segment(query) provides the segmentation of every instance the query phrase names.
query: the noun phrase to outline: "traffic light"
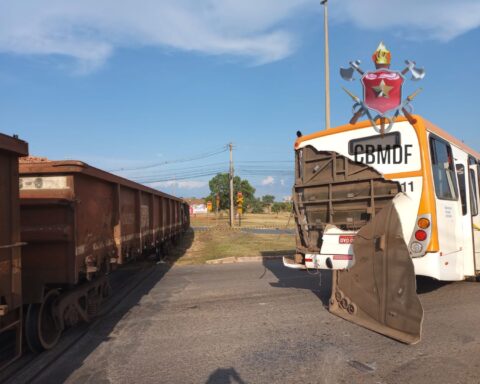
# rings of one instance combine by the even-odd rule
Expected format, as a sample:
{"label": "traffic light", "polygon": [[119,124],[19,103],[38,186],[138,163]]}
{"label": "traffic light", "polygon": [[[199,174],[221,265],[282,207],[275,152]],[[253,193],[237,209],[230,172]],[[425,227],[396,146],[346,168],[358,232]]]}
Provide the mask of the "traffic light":
{"label": "traffic light", "polygon": [[236,199],[237,205],[237,213],[242,214],[243,210],[243,196],[242,192],[237,192],[237,201]]}

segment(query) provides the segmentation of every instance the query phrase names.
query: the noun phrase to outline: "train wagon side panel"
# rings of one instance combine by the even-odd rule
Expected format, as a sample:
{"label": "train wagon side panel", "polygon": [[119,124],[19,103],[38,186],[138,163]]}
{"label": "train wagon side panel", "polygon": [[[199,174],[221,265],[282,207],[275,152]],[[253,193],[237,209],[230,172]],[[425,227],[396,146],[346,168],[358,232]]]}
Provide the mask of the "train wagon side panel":
{"label": "train wagon side panel", "polygon": [[189,213],[189,208],[188,204],[184,203],[182,203],[181,206],[182,224],[182,231],[186,231],[188,228],[190,224]]}
{"label": "train wagon side panel", "polygon": [[161,202],[160,206],[161,212],[161,234],[162,240],[166,239],[168,234],[168,229],[167,225],[169,218],[168,207],[168,203],[166,198],[165,197],[161,197]]}
{"label": "train wagon side panel", "polygon": [[153,237],[153,220],[152,216],[153,210],[153,205],[152,194],[145,192],[140,192],[140,234],[142,247],[142,251],[146,252],[151,249],[154,244]]}
{"label": "train wagon side panel", "polygon": [[180,206],[180,202],[176,201],[174,202],[175,210],[175,233],[176,235],[180,233],[181,231],[181,225]]}
{"label": "train wagon side panel", "polygon": [[152,195],[152,209],[151,216],[153,232],[153,241],[156,247],[157,246],[158,246],[161,240],[161,200],[160,196]]}
{"label": "train wagon side panel", "polygon": [[121,264],[132,258],[140,252],[140,223],[139,212],[138,191],[132,189],[127,187],[121,186],[120,199],[120,211],[121,233],[121,241],[122,245],[121,258]]}
{"label": "train wagon side panel", "polygon": [[77,283],[77,269],[75,261],[76,215],[74,184],[73,177],[68,175],[55,174],[46,176],[40,175],[29,175],[20,177],[21,231],[22,240],[27,243],[23,250],[23,287],[25,303],[41,303],[43,298],[45,284],[57,285]]}
{"label": "train wagon side panel", "polygon": [[169,201],[170,213],[170,220],[169,224],[170,228],[170,237],[173,237],[175,234],[176,218],[175,205],[175,201]]}
{"label": "train wagon side panel", "polygon": [[23,250],[23,278],[24,302],[29,303],[38,303],[42,301],[45,284],[57,285],[66,284],[77,284],[77,277],[75,259],[75,211],[71,201],[65,200],[41,199],[22,199],[21,206],[22,238],[27,244]]}
{"label": "train wagon side panel", "polygon": [[163,199],[164,221],[164,226],[163,224],[164,230],[164,238],[166,239],[170,237],[170,226],[171,220],[170,201],[167,199]]}
{"label": "train wagon side panel", "polygon": [[20,236],[19,201],[18,164],[18,157],[27,155],[28,148],[25,142],[0,134],[0,370],[19,357],[22,350],[22,303],[21,248]]}
{"label": "train wagon side panel", "polygon": [[115,254],[114,230],[117,218],[115,214],[115,186],[101,179],[95,178],[81,174],[75,174],[75,195],[76,199],[75,204],[76,209],[75,258],[76,271],[83,276],[99,272],[105,273],[109,270],[109,266],[111,259]]}

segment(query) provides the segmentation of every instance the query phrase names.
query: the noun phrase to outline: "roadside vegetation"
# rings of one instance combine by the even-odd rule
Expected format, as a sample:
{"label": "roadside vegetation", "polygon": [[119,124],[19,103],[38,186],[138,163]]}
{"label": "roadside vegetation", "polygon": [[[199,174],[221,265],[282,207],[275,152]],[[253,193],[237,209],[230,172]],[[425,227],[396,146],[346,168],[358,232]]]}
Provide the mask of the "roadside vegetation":
{"label": "roadside vegetation", "polygon": [[[242,209],[244,213],[251,213],[255,214],[270,213],[291,212],[293,205],[289,202],[279,202],[275,201],[275,196],[271,195],[265,195],[259,198],[255,196],[255,189],[248,180],[235,176],[233,180],[234,199],[240,191],[243,197]],[[210,202],[212,209],[211,213],[226,211],[229,209],[230,200],[229,193],[229,173],[219,173],[209,181],[210,194],[203,199],[205,203]],[[235,208],[238,208],[239,205],[236,201]]]}
{"label": "roadside vegetation", "polygon": [[[294,229],[294,220],[293,215],[289,212],[281,212],[279,213],[263,213],[259,214],[249,213],[243,214],[239,221],[238,215],[235,218],[235,226],[239,226],[242,228],[267,228],[290,229]],[[223,211],[218,214],[213,213],[203,214],[195,214],[191,216],[191,225],[194,227],[229,227],[229,218],[228,211]]]}
{"label": "roadside vegetation", "polygon": [[179,243],[177,247],[172,251],[171,260],[176,260],[177,265],[202,264],[210,260],[230,257],[273,256],[280,256],[293,255],[295,252],[295,236],[291,234],[260,234],[246,233],[236,230],[219,230],[195,231],[191,229]]}
{"label": "roadside vegetation", "polygon": [[203,204],[203,208],[210,207],[209,213],[192,213],[190,217],[192,229],[185,236],[173,251],[170,259],[180,265],[205,263],[210,260],[232,257],[271,256],[287,256],[295,253],[295,237],[293,233],[278,233],[274,234],[262,233],[242,232],[244,228],[290,230],[294,229],[294,221],[292,213],[292,206],[290,202],[277,202],[274,195],[265,195],[259,198],[255,197],[255,190],[248,181],[237,176],[233,179],[234,191],[234,197],[240,191],[244,199],[241,205],[243,214],[238,215],[239,201],[235,198],[235,217],[234,228],[230,228],[229,217],[229,174],[216,174],[209,182],[210,194],[203,199],[190,199],[196,203]]}

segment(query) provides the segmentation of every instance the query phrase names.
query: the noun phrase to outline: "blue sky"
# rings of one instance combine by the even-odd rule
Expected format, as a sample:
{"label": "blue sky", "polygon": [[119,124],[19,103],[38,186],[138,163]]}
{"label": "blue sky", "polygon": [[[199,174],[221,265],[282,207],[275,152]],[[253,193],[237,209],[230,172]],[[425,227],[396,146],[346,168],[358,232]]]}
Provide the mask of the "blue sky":
{"label": "blue sky", "polygon": [[[118,173],[183,197],[208,195],[208,173],[228,169],[228,152],[221,152],[227,142],[233,142],[237,173],[251,181],[259,195],[274,194],[280,199],[291,193],[293,146],[297,129],[307,134],[324,128],[323,44],[322,7],[314,0],[248,0],[81,1],[53,0],[46,4],[31,0],[2,2],[0,6],[0,132],[17,135],[29,142],[31,154],[56,159],[80,159],[107,170],[136,169]],[[416,111],[479,150],[477,99],[480,85],[478,70],[480,35],[480,0],[444,1],[330,0],[332,126],[343,124],[350,120],[351,102],[339,87],[346,85],[359,95],[359,84],[344,84],[337,70],[353,59],[360,59],[365,70],[373,68],[370,57],[381,39],[385,42],[392,53],[392,68],[403,69],[404,59],[413,59],[428,72],[421,85],[425,91],[413,102]],[[409,82],[406,91],[410,92],[420,85]]]}

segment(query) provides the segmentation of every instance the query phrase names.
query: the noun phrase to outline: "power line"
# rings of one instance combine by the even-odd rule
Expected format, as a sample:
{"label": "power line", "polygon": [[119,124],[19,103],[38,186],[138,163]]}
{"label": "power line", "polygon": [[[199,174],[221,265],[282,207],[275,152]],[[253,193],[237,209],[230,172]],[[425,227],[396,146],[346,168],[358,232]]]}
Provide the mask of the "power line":
{"label": "power line", "polygon": [[288,177],[293,177],[294,174],[292,173],[250,173],[240,172],[238,173],[244,177],[246,177],[265,176],[269,176]]}
{"label": "power line", "polygon": [[[233,150],[233,145],[231,144],[199,154],[183,158],[135,167],[121,168],[110,172],[117,172],[140,171],[135,174],[129,174],[129,178],[143,184],[149,184],[199,178],[215,175],[221,173],[225,173],[230,174],[230,179],[233,179],[233,160],[230,155],[230,164],[223,162],[212,163],[200,165],[195,165],[159,170],[150,173],[145,171],[153,168],[175,164],[200,160]],[[295,162],[292,160],[262,160],[250,160],[238,161],[239,166],[237,172],[243,176],[249,176],[254,177],[271,175],[272,176],[293,176],[294,170],[289,165]]]}
{"label": "power line", "polygon": [[294,168],[292,167],[280,167],[282,166],[277,167],[259,166],[261,165],[249,166],[245,166],[241,165],[237,168],[239,169],[249,171],[270,171],[268,170],[277,171],[289,171],[294,172]]}
{"label": "power line", "polygon": [[[160,173],[139,175],[131,178],[132,180],[140,182],[153,182],[168,181],[213,175],[220,173],[229,173],[229,171],[226,164],[220,164],[220,166],[215,166],[211,167],[203,166],[192,167],[192,169],[185,169]],[[251,167],[242,167],[242,166],[237,169],[238,174],[245,176],[293,176],[295,170],[291,169],[263,168],[259,168],[255,166]]]}
{"label": "power line", "polygon": [[161,176],[147,177],[134,179],[134,181],[141,182],[150,182],[165,181],[169,181],[179,179],[185,179],[189,178],[206,176],[214,174],[223,173],[229,172],[224,168],[220,168],[218,169],[212,169],[208,170],[196,171],[188,173],[184,173],[174,174],[166,176]]}
{"label": "power line", "polygon": [[212,176],[217,174],[219,172],[212,172],[210,173],[205,173],[200,175],[194,176],[185,176],[173,178],[163,179],[158,179],[143,181],[136,181],[143,184],[150,184],[164,182],[192,179],[190,178],[195,177],[199,177]]}
{"label": "power line", "polygon": [[163,171],[150,173],[145,173],[141,172],[136,174],[130,175],[129,176],[130,179],[134,179],[152,177],[165,177],[172,176],[178,174],[188,173],[198,171],[207,171],[213,169],[221,168],[228,166],[223,162],[221,163],[214,163],[195,166],[183,167],[181,168],[167,169]]}
{"label": "power line", "polygon": [[215,150],[205,153],[196,155],[186,158],[182,158],[174,160],[151,164],[143,166],[116,169],[114,170],[110,170],[110,172],[118,172],[129,171],[142,170],[156,167],[171,164],[186,162],[191,161],[198,160],[214,156],[225,152],[228,150],[228,146],[222,146],[222,150]]}
{"label": "power line", "polygon": [[250,160],[248,161],[237,161],[237,163],[294,163],[294,160]]}
{"label": "power line", "polygon": [[[164,171],[152,173],[140,173],[136,175],[131,175],[130,178],[134,179],[152,177],[165,177],[172,176],[180,174],[189,173],[197,171],[207,171],[207,170],[225,167],[228,165],[224,163],[212,163],[202,165],[170,169]],[[241,165],[238,169],[242,171],[273,172],[294,172],[294,170],[289,167],[283,168],[276,168],[268,167],[264,165]]]}

